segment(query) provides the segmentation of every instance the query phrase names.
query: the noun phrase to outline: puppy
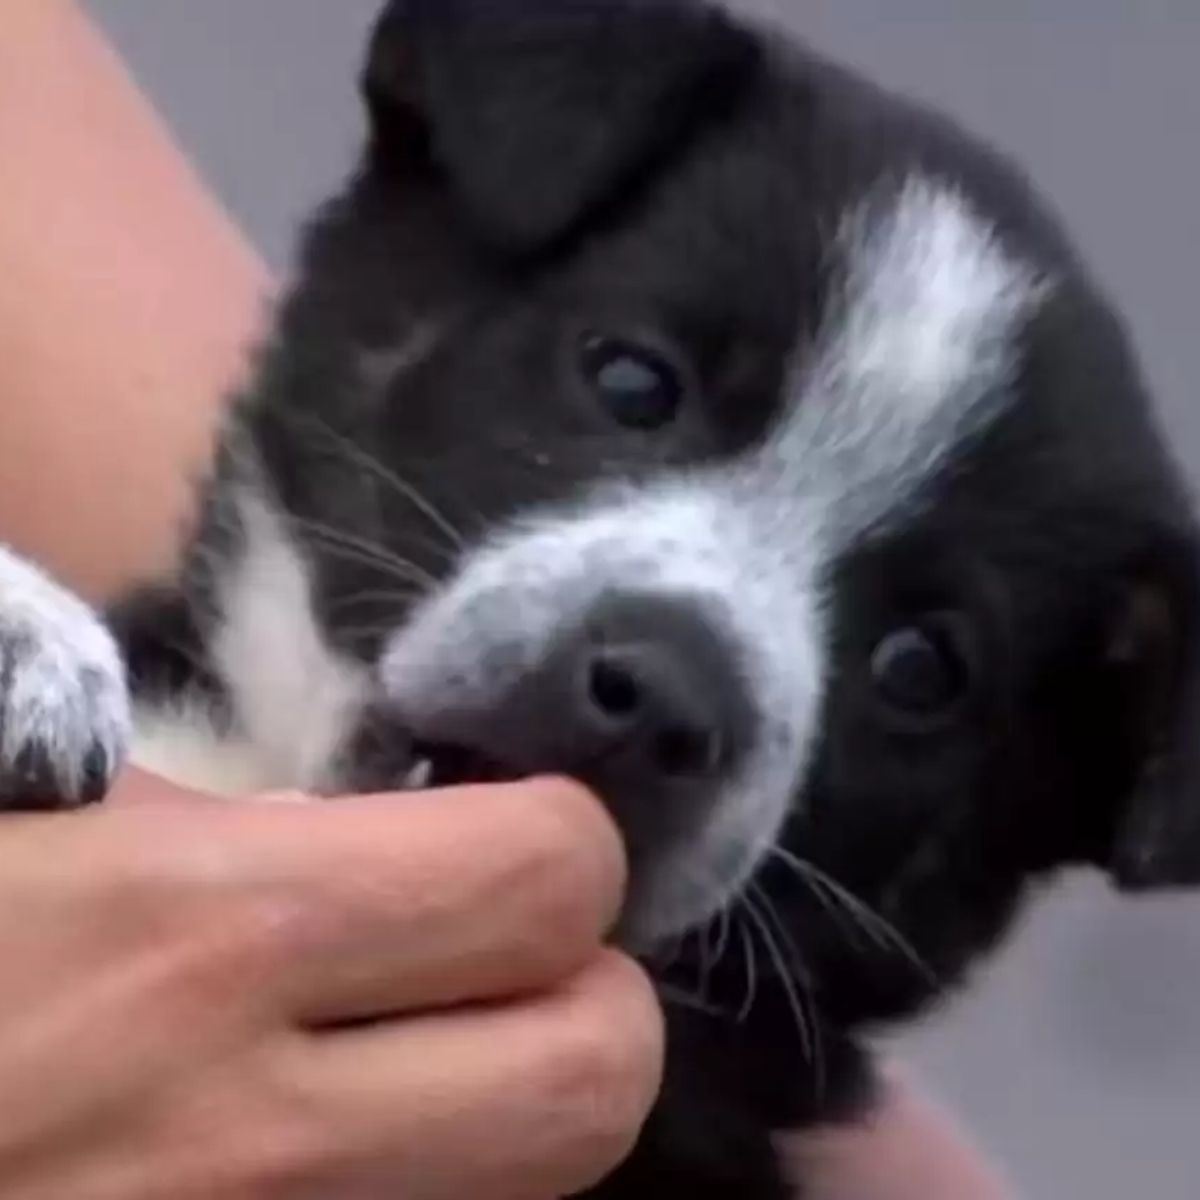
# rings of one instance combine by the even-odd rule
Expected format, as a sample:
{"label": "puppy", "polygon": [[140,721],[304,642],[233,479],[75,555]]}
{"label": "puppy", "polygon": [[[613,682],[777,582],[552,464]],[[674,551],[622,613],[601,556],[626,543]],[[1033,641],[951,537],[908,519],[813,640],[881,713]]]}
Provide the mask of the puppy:
{"label": "puppy", "polygon": [[1200,554],[1187,496],[1157,430],[1123,326],[1020,173],[946,121],[709,6],[684,0],[393,0],[375,30],[363,82],[371,135],[353,179],[317,216],[255,384],[234,408],[186,567],[175,587],[133,598],[111,617],[121,650],[84,608],[25,563],[0,559],[4,794],[11,807],[50,793],[65,804],[99,798],[130,743],[126,678],[137,710],[133,755],[145,766],[215,789],[431,786],[565,771],[607,800],[628,842],[633,886],[618,936],[654,971],[670,1016],[665,1095],[633,1157],[599,1196],[784,1197],[772,1131],[856,1116],[872,1096],[863,1032],[918,1013],[996,942],[1030,884],[1067,865],[1095,865],[1130,891],[1200,883]]}

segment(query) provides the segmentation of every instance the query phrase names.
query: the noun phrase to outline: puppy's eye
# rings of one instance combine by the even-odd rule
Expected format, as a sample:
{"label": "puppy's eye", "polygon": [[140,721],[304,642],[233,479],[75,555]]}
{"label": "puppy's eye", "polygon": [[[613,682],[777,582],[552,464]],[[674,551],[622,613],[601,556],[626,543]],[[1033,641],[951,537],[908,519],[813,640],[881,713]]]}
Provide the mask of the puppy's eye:
{"label": "puppy's eye", "polygon": [[893,710],[907,717],[919,720],[935,719],[950,714],[964,697],[970,685],[970,669],[955,629],[949,620],[935,617],[921,623],[899,629],[886,636],[877,646],[871,658],[871,673],[878,696]]}
{"label": "puppy's eye", "polygon": [[581,347],[581,370],[585,381],[614,419],[623,426],[646,430],[662,428],[673,420],[682,402],[684,385],[679,373],[669,361],[656,351],[628,340],[600,335],[589,335],[583,339]]}

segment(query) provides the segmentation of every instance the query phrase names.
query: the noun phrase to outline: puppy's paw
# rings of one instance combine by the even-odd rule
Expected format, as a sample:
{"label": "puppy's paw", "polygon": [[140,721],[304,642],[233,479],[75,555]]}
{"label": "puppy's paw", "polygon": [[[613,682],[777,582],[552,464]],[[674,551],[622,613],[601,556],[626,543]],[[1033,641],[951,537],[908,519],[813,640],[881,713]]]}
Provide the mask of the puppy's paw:
{"label": "puppy's paw", "polygon": [[114,640],[89,607],[30,564],[0,548],[0,810],[68,808],[102,799],[124,759],[130,737],[130,707],[124,668]]}

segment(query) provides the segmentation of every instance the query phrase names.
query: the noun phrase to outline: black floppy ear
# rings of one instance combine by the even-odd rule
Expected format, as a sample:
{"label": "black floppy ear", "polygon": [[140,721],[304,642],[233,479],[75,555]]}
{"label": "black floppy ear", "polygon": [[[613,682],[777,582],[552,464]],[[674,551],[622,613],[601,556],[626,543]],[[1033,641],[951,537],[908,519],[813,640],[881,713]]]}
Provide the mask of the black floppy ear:
{"label": "black floppy ear", "polygon": [[392,0],[376,27],[364,83],[378,148],[418,141],[447,179],[456,202],[477,235],[501,251],[519,253],[538,249],[570,232],[584,217],[619,194],[706,119],[733,101],[757,56],[757,41],[716,10],[688,0]]}
{"label": "black floppy ear", "polygon": [[1191,529],[1175,531],[1159,540],[1149,562],[1140,565],[1110,628],[1109,665],[1121,691],[1125,748],[1134,754],[1135,767],[1128,799],[1117,812],[1108,866],[1118,887],[1131,892],[1200,886],[1200,544]]}

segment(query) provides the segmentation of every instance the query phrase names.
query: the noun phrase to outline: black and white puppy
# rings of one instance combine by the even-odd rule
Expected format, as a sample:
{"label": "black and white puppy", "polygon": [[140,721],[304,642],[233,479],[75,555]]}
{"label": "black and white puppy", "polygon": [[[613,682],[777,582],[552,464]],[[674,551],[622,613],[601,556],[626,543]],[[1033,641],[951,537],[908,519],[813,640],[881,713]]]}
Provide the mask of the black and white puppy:
{"label": "black and white puppy", "polygon": [[610,805],[629,844],[634,884],[620,934],[661,980],[671,1032],[667,1090],[635,1156],[603,1196],[782,1197],[771,1131],[860,1112],[871,1088],[858,1037],[925,1006],[998,938],[1028,883],[1065,864],[1097,864],[1128,889],[1200,884],[1200,556],[1187,497],[1157,432],[1127,335],[1058,227],[1013,168],[941,119],[708,6],[683,0],[394,0],[378,24],[364,81],[372,131],[359,171],[316,220],[256,383],[236,408],[179,588],[133,601],[116,616],[123,655],[83,607],[21,562],[0,562],[4,795],[15,805],[50,787],[64,802],[97,796],[127,749],[126,664],[138,713],[134,754],[147,766],[214,788],[416,786],[564,771],[590,784]]}

